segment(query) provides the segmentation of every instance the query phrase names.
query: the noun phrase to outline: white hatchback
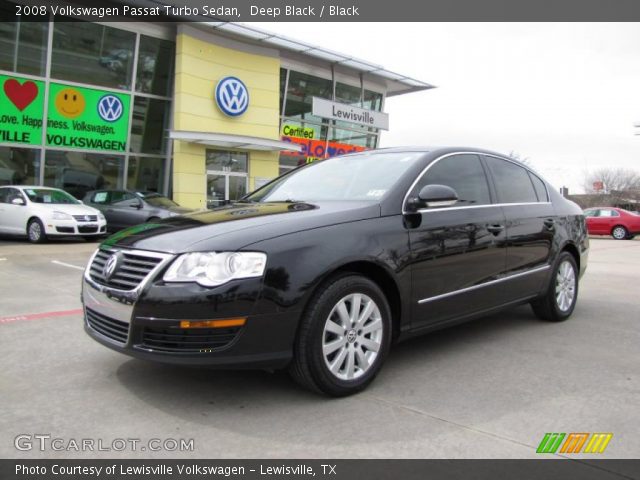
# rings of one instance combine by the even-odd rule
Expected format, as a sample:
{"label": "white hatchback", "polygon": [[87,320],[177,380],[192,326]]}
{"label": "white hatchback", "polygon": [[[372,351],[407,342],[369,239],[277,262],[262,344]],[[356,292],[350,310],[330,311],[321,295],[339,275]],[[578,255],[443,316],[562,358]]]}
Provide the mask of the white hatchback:
{"label": "white hatchback", "polygon": [[48,237],[59,236],[80,236],[89,239],[106,234],[106,219],[99,210],[85,205],[63,190],[39,186],[21,186],[0,186],[0,233],[27,235],[30,242],[37,243],[44,242]]}

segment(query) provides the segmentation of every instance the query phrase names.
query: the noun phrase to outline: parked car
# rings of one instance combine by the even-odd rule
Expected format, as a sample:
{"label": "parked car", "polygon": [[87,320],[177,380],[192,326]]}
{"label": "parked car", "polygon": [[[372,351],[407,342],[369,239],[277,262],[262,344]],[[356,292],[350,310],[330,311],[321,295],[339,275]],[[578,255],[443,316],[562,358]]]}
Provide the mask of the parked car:
{"label": "parked car", "polygon": [[616,240],[633,239],[635,235],[640,233],[640,215],[620,208],[610,207],[596,207],[585,210],[586,223],[589,234],[596,235],[610,235]]}
{"label": "parked car", "polygon": [[337,397],[365,389],[379,371],[392,343],[519,304],[530,303],[536,315],[548,321],[563,321],[573,313],[578,293],[578,280],[587,266],[588,238],[581,208],[562,197],[527,166],[502,155],[477,149],[440,148],[436,149],[387,149],[351,154],[303,166],[280,177],[231,205],[128,229],[108,238],[93,255],[85,271],[82,295],[87,333],[101,344],[131,356],[168,363],[221,367],[288,368],[295,379],[310,389]]}
{"label": "parked car", "polygon": [[155,192],[120,190],[97,190],[88,192],[83,199],[86,204],[98,209],[103,213],[107,220],[109,230],[114,231],[147,222],[154,222],[160,219],[193,212],[196,210],[181,207],[170,199]]}
{"label": "parked car", "polygon": [[41,243],[54,236],[81,236],[89,240],[106,233],[106,221],[104,216],[97,210],[83,204],[65,191],[53,188],[38,186],[21,186],[14,185],[0,187],[0,232],[7,234],[27,235],[30,242]]}

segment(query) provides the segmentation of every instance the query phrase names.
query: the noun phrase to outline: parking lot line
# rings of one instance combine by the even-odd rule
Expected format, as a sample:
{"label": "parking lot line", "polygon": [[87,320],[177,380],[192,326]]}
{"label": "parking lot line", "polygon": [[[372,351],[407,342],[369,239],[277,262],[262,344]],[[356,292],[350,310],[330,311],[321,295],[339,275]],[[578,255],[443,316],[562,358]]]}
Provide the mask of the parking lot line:
{"label": "parking lot line", "polygon": [[57,265],[63,266],[80,270],[84,271],[85,268],[70,264],[62,262],[55,260],[51,261],[51,263],[53,263]]}
{"label": "parking lot line", "polygon": [[54,317],[77,315],[82,314],[83,310],[81,309],[74,309],[72,310],[59,311],[36,313],[34,314],[16,315],[4,317],[0,317],[0,324],[13,323],[11,322],[36,320],[45,318]]}

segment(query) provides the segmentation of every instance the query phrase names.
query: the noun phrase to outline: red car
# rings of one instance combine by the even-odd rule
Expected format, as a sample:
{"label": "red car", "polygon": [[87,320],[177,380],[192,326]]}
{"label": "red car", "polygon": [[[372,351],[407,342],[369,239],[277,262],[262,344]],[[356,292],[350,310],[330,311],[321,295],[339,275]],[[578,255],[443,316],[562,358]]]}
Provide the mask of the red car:
{"label": "red car", "polygon": [[610,235],[616,240],[632,239],[635,235],[640,233],[640,215],[623,209],[611,207],[595,207],[585,210],[586,223],[589,234],[598,235]]}

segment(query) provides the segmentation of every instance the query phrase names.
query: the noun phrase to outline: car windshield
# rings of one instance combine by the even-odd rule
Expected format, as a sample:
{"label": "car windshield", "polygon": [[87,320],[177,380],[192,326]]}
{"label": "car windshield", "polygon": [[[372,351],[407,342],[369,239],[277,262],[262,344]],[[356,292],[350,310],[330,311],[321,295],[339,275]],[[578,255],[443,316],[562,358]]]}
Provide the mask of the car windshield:
{"label": "car windshield", "polygon": [[49,189],[28,188],[23,191],[28,197],[30,201],[34,203],[53,204],[79,204],[79,201],[69,194],[61,190]]}
{"label": "car windshield", "polygon": [[153,193],[139,193],[138,195],[142,197],[146,202],[155,207],[164,207],[166,208],[171,207],[175,207],[180,206],[168,198],[159,194]]}
{"label": "car windshield", "polygon": [[369,200],[378,201],[386,194],[409,167],[413,165],[422,154],[417,152],[399,153],[370,152],[366,153],[333,158],[308,165],[281,177],[257,191],[243,198],[244,201],[259,202],[343,200]]}

